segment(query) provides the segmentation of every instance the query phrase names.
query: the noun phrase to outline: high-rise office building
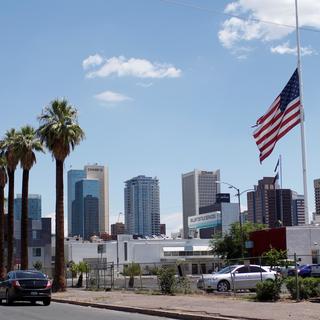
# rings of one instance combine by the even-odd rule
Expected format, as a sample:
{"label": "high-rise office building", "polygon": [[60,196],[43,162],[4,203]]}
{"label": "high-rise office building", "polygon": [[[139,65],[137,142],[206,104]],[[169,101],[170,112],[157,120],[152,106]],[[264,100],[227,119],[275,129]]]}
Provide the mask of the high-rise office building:
{"label": "high-rise office building", "polygon": [[114,236],[122,234],[125,234],[125,224],[121,222],[116,222],[115,224],[111,224],[111,234]]}
{"label": "high-rise office building", "polygon": [[293,219],[292,217],[293,223],[293,225],[298,225],[296,226],[305,225],[304,199],[304,195],[299,195],[295,192],[293,190],[292,195],[292,213]]}
{"label": "high-rise office building", "polygon": [[125,182],[124,196],[125,204],[125,217],[126,233],[136,235],[148,236],[160,234],[160,211],[159,188],[159,180],[156,178],[147,177],[143,175],[131,179]]}
{"label": "high-rise office building", "polygon": [[320,179],[315,179],[314,182],[314,186],[315,202],[315,212],[317,216],[320,216]]}
{"label": "high-rise office building", "polygon": [[[278,184],[274,179],[274,177],[265,177],[258,181],[258,185],[254,186],[254,191],[249,192],[247,193],[248,215],[248,221],[252,222],[265,224],[271,228],[281,226],[292,226],[298,223],[298,219],[297,212],[294,212],[294,204],[295,194],[291,189],[280,189]],[[295,204],[295,205],[299,205],[299,212],[301,209],[301,202]],[[299,217],[301,223],[301,216],[300,218]]]}
{"label": "high-rise office building", "polygon": [[95,179],[99,180],[100,184],[99,207],[99,215],[100,219],[99,224],[101,233],[104,232],[109,233],[109,191],[108,172],[108,168],[105,166],[101,166],[96,164],[94,165],[85,165],[84,169],[87,179]]}
{"label": "high-rise office building", "polygon": [[68,171],[67,176],[67,184],[68,188],[67,192],[68,196],[67,203],[68,201],[68,235],[72,237],[72,204],[75,199],[75,186],[77,182],[85,178],[85,174],[84,170],[75,170],[73,169]]}
{"label": "high-rise office building", "polygon": [[[75,235],[72,230],[72,226],[79,222],[73,222],[73,204],[75,200],[76,196],[76,183],[85,179],[90,180],[98,180],[100,185],[99,190],[98,200],[99,204],[99,228],[98,233],[109,233],[109,198],[108,175],[108,168],[105,166],[100,166],[95,164],[85,166],[83,170],[75,170],[73,169],[68,171],[68,232],[69,236]],[[92,204],[91,200],[87,198],[87,205],[91,208]]]}
{"label": "high-rise office building", "polygon": [[188,223],[188,217],[198,215],[200,207],[203,207],[215,204],[216,200],[217,193],[220,193],[220,184],[216,182],[220,180],[220,170],[210,171],[195,170],[193,171],[182,175],[182,189],[183,211],[183,234],[184,238],[188,238],[190,236],[189,232]]}
{"label": "high-rise office building", "polygon": [[72,206],[72,226],[71,235],[78,235],[87,240],[90,239],[91,236],[99,234],[99,205],[100,187],[100,183],[98,180],[88,179],[83,179],[75,183],[75,199]]}
{"label": "high-rise office building", "polygon": [[[28,217],[31,219],[36,220],[40,220],[41,218],[41,195],[37,194],[29,194],[28,197]],[[14,200],[14,216],[15,220],[21,220],[22,195],[21,194],[17,194],[16,198]]]}

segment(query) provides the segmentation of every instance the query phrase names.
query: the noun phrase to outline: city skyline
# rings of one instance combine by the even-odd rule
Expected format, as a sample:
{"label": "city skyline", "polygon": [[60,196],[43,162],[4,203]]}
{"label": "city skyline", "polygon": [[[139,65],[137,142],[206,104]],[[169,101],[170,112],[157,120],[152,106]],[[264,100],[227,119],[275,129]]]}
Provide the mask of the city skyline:
{"label": "city skyline", "polygon": [[[162,1],[115,1],[86,3],[71,0],[67,2],[43,3],[32,1],[23,4],[5,3],[0,14],[0,23],[4,49],[0,54],[0,63],[4,76],[0,78],[4,122],[0,125],[1,135],[12,127],[19,128],[27,123],[38,126],[37,118],[43,107],[56,97],[64,96],[79,109],[79,122],[86,133],[86,140],[78,146],[66,161],[65,168],[77,168],[88,162],[107,163],[110,169],[110,223],[115,222],[119,212],[123,212],[123,182],[130,177],[142,174],[159,177],[161,184],[161,221],[167,224],[168,233],[182,226],[181,174],[197,168],[221,168],[222,179],[245,191],[263,177],[271,176],[279,154],[283,155],[283,186],[303,194],[299,129],[295,128],[278,143],[272,155],[260,166],[258,159],[258,150],[252,137],[252,125],[267,109],[286,83],[296,66],[294,28],[265,24],[248,18],[260,19],[294,25],[294,6],[289,6],[287,1],[260,1],[255,4],[236,1],[200,1],[196,4],[208,10],[199,10]],[[314,210],[314,195],[313,180],[320,177],[318,165],[320,158],[318,143],[320,110],[317,106],[320,96],[317,86],[317,78],[320,20],[313,17],[319,10],[319,3],[300,1],[301,26],[316,31],[301,30],[302,58],[302,76],[306,121],[308,185],[310,215]],[[37,154],[37,163],[30,173],[30,193],[41,193],[43,217],[52,216],[55,209],[54,196],[55,166],[49,154]],[[21,193],[21,168],[16,171],[16,193]],[[238,15],[248,20],[233,20],[222,12]],[[222,192],[228,191],[227,186],[221,186]],[[236,202],[236,198],[231,193],[231,201]],[[167,21],[167,28],[162,27],[163,21]],[[60,12],[56,17],[52,12]]]}

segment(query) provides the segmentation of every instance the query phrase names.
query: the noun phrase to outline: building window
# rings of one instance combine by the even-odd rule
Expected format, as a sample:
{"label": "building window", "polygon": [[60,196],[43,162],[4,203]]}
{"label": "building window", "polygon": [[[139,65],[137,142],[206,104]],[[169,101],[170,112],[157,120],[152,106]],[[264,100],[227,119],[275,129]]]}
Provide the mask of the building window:
{"label": "building window", "polygon": [[33,257],[41,257],[41,248],[34,248],[32,249]]}
{"label": "building window", "polygon": [[38,232],[35,230],[33,230],[32,233],[32,238],[33,240],[37,240],[38,238]]}

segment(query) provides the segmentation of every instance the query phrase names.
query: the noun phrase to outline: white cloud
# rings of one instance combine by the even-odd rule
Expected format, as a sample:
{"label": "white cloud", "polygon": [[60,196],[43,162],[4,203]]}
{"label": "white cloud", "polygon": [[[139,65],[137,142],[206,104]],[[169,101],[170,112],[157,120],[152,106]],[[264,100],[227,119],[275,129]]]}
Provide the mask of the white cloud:
{"label": "white cloud", "polygon": [[152,82],[146,83],[142,82],[138,82],[137,84],[136,82],[136,85],[144,88],[148,88],[152,86],[154,84]]}
{"label": "white cloud", "polygon": [[[282,54],[280,55],[287,54],[297,55],[297,48],[295,47],[290,47],[289,42],[289,41],[286,42],[277,46],[271,47],[270,50],[273,53]],[[313,49],[310,47],[301,47],[301,55],[308,55],[317,54],[317,52]]]}
{"label": "white cloud", "polygon": [[[281,24],[295,26],[295,12],[294,1],[282,0],[270,0],[266,1],[256,0],[237,0],[228,4],[225,9],[225,13],[243,16],[247,20],[243,20],[236,17],[231,17],[224,21],[218,35],[220,41],[223,46],[232,50],[242,42],[249,42],[253,40],[269,41],[282,39],[295,31],[294,27],[281,26],[275,24]],[[320,28],[320,1],[309,0],[299,1],[299,18],[300,26],[307,27]],[[262,22],[264,21],[272,21],[274,24]]]}
{"label": "white cloud", "polygon": [[129,97],[119,93],[111,91],[104,91],[94,96],[94,98],[95,98],[100,101],[106,103],[116,103],[130,100],[134,100],[133,99]]}
{"label": "white cloud", "polygon": [[[119,77],[130,76],[140,78],[176,78],[181,76],[181,70],[168,63],[163,63],[151,62],[145,59],[133,58],[126,59],[123,55],[118,57],[112,57],[104,60],[104,62],[100,67],[95,70],[88,72],[86,76],[89,78],[102,77],[108,77],[112,75],[115,75]],[[93,67],[93,64],[89,65]]]}
{"label": "white cloud", "polygon": [[86,70],[92,67],[98,66],[102,64],[103,60],[103,58],[98,54],[94,54],[96,55],[91,55],[82,62],[83,69]]}

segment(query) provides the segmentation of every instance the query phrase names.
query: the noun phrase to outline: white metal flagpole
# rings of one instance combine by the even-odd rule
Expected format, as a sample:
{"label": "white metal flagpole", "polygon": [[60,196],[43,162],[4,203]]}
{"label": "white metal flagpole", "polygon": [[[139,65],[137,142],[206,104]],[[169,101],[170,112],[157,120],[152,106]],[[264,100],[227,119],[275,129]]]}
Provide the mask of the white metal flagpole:
{"label": "white metal flagpole", "polygon": [[304,126],[304,116],[303,97],[302,86],[301,67],[301,63],[300,40],[299,26],[298,11],[298,0],[295,0],[296,23],[296,30],[297,52],[297,64],[299,79],[300,102],[301,122],[300,121],[301,134],[301,138],[302,160],[303,181],[304,191],[304,199],[305,219],[305,223],[308,224],[310,223],[308,205],[307,180],[306,157],[305,137]]}

